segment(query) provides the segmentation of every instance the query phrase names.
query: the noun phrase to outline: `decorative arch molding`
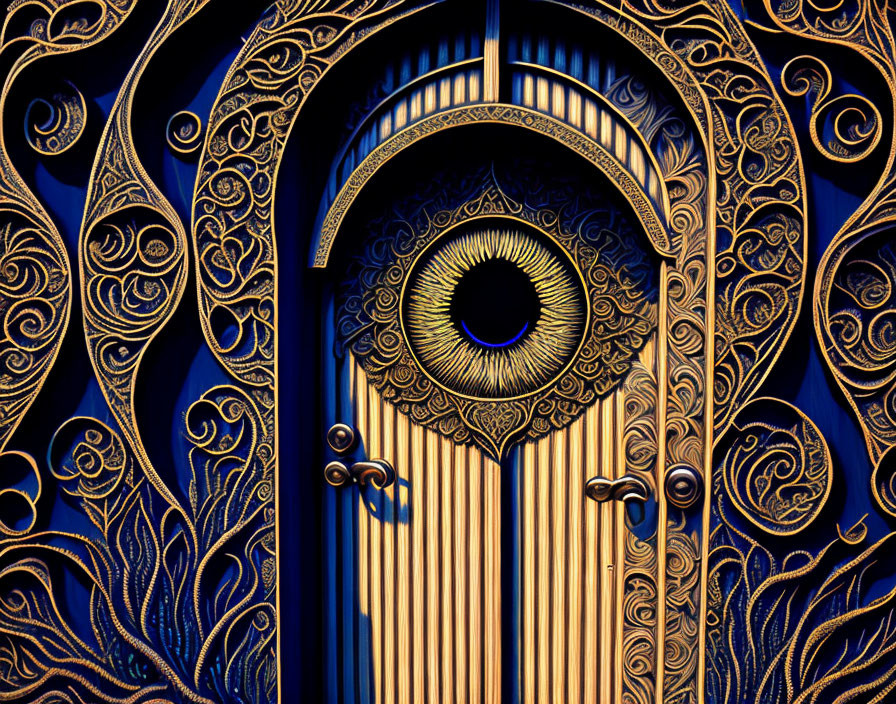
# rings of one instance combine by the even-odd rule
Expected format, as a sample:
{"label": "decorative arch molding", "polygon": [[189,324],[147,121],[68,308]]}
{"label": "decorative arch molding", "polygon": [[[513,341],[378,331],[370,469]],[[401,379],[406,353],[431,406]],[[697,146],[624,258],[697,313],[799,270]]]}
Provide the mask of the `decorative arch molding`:
{"label": "decorative arch molding", "polygon": [[515,105],[493,103],[479,106],[458,108],[442,112],[423,120],[380,145],[357,167],[328,210],[318,234],[318,239],[312,250],[312,261],[314,267],[326,267],[340,227],[355,197],[374,176],[379,168],[389,160],[425,138],[455,127],[488,124],[513,126],[548,137],[584,158],[604,175],[632,204],[657,252],[668,257],[675,255],[668,231],[668,213],[657,211],[654,203],[634,174],[603,146],[557,120]]}

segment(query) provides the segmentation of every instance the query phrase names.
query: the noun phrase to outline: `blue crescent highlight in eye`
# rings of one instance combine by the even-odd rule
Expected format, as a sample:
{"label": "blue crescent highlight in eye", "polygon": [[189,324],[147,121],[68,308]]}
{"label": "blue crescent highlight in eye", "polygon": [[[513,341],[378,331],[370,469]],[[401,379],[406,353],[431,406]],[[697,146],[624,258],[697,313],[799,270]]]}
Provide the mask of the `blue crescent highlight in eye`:
{"label": "blue crescent highlight in eye", "polygon": [[528,328],[529,322],[527,321],[519,332],[514,337],[507,341],[499,343],[488,343],[476,337],[469,329],[465,322],[462,319],[461,324],[466,334],[475,342],[483,346],[491,348],[499,348],[511,345],[519,340],[524,334]]}

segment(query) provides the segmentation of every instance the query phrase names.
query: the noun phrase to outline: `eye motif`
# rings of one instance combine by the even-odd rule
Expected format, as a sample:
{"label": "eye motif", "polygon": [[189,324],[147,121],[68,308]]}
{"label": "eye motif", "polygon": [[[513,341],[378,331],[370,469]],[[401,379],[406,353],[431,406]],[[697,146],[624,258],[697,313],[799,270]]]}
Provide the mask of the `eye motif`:
{"label": "eye motif", "polygon": [[656,263],[638,231],[604,193],[583,199],[581,183],[529,193],[539,176],[515,170],[500,185],[489,167],[480,181],[466,179],[453,186],[449,181],[438,195],[438,210],[429,199],[397,203],[393,216],[369,221],[370,233],[362,253],[347,270],[339,295],[336,320],[339,345],[349,351],[379,393],[413,420],[461,443],[474,443],[498,460],[518,441],[538,438],[571,422],[591,403],[617,386],[656,327]]}
{"label": "eye motif", "polygon": [[505,399],[536,393],[559,374],[582,343],[588,312],[585,287],[568,255],[523,224],[486,222],[472,221],[443,236],[421,254],[403,291],[402,322],[409,348],[424,373],[442,388],[470,398]]}

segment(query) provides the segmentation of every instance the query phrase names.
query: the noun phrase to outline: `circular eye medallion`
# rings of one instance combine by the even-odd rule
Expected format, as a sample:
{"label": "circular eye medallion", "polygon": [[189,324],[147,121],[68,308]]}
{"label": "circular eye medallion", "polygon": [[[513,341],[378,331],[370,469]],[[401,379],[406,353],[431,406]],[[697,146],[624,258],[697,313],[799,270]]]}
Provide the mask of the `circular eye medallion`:
{"label": "circular eye medallion", "polygon": [[555,379],[566,367],[584,340],[588,311],[586,288],[569,256],[546,237],[527,224],[503,219],[468,222],[446,233],[420,254],[403,290],[402,313],[404,330],[410,349],[423,371],[439,386],[468,398],[503,399],[533,394]]}
{"label": "circular eye medallion", "polygon": [[524,169],[516,162],[497,178],[494,163],[453,180],[449,175],[419,186],[420,194],[396,201],[385,217],[364,220],[369,230],[363,249],[347,268],[337,303],[337,349],[347,349],[379,394],[416,422],[460,443],[475,443],[494,458],[501,458],[518,440],[538,438],[571,422],[589,405],[618,386],[633,367],[640,349],[655,332],[657,311],[656,261],[646,249],[643,234],[604,191],[588,195],[589,181],[555,178],[546,187],[542,163]]}

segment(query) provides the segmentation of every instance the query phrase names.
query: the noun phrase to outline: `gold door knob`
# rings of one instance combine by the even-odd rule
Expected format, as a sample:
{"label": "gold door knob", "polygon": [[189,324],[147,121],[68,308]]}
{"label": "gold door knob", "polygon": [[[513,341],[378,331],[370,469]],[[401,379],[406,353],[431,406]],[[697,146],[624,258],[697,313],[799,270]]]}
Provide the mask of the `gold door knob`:
{"label": "gold door knob", "polygon": [[586,496],[600,503],[612,500],[617,500],[625,502],[632,501],[645,502],[649,496],[649,489],[646,483],[638,477],[627,475],[614,480],[603,477],[594,477],[587,482],[585,488]]}

